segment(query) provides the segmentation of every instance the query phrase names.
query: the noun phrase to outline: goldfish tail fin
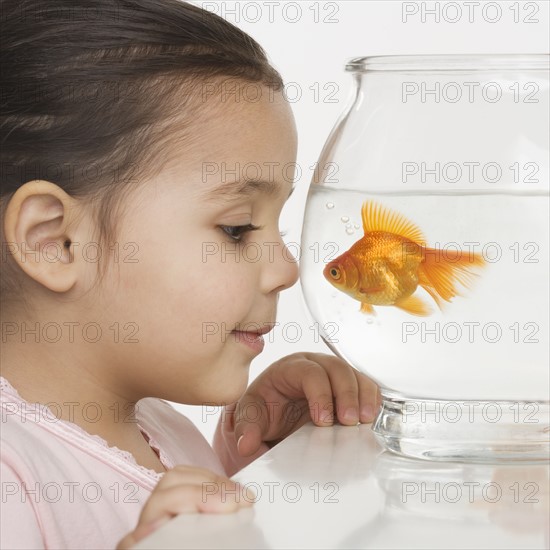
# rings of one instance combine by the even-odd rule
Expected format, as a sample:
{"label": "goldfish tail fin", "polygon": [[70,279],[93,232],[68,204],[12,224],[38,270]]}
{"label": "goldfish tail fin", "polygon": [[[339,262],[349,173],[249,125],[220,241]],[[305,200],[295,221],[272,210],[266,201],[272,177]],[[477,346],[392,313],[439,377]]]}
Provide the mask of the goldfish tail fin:
{"label": "goldfish tail fin", "polygon": [[361,212],[364,233],[377,231],[381,231],[395,234],[421,245],[425,243],[425,239],[421,230],[414,224],[400,214],[396,213],[373,201],[369,200],[364,202]]}
{"label": "goldfish tail fin", "polygon": [[401,300],[400,300],[393,305],[413,315],[422,316],[426,316],[430,315],[431,311],[429,307],[420,299],[414,296],[410,296],[406,298]]}
{"label": "goldfish tail fin", "polygon": [[454,297],[460,294],[456,286],[457,283],[468,289],[477,275],[473,270],[485,266],[485,261],[481,255],[470,252],[459,251],[451,253],[442,253],[440,249],[426,248],[424,254],[424,261],[420,264],[419,277],[419,283],[433,298],[441,308],[441,303],[437,296],[448,302]]}

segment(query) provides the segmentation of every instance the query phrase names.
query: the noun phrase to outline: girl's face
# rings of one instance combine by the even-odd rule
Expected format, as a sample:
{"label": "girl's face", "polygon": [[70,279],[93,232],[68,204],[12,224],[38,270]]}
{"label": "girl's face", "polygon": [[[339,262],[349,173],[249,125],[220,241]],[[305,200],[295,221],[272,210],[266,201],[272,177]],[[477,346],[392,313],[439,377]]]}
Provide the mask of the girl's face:
{"label": "girl's face", "polygon": [[[107,327],[118,322],[118,343],[112,342],[104,363],[118,363],[117,378],[137,395],[150,395],[192,404],[231,402],[237,400],[246,388],[250,362],[259,353],[246,344],[246,335],[236,334],[235,330],[259,331],[275,321],[278,295],[280,291],[293,285],[298,279],[298,266],[281,239],[277,220],[291,191],[297,150],[296,128],[290,108],[280,92],[266,90],[259,101],[249,102],[242,98],[219,103],[179,153],[174,154],[158,175],[127,196],[118,234],[119,261],[111,266],[94,303],[94,309]],[[249,224],[261,227],[253,232],[239,227]],[[265,183],[252,183],[243,191],[246,180],[257,180]]]}

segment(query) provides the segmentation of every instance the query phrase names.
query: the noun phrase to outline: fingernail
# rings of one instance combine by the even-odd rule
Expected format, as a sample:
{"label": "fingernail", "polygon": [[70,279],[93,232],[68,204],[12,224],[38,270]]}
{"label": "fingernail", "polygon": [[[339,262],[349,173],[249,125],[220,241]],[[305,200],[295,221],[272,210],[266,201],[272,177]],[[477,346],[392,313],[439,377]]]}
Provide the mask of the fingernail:
{"label": "fingernail", "polygon": [[323,423],[329,423],[329,424],[333,422],[333,413],[329,411],[322,411],[320,414],[320,421]]}
{"label": "fingernail", "polygon": [[371,422],[374,418],[375,414],[374,413],[374,409],[372,405],[366,405],[362,407],[361,412],[362,416],[365,420],[365,422]]}
{"label": "fingernail", "polygon": [[346,409],[343,416],[344,420],[348,421],[349,422],[357,422],[358,420],[358,412],[356,408],[352,407]]}

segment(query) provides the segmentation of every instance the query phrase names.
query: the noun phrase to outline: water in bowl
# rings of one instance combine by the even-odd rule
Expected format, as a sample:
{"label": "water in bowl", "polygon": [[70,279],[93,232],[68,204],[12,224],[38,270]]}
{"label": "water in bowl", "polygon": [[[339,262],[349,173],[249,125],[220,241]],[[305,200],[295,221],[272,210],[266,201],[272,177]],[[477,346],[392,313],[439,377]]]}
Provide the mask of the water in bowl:
{"label": "water in bowl", "polygon": [[[439,404],[452,401],[460,420],[447,422],[456,426],[468,421],[464,414],[469,412],[473,425],[483,413],[485,424],[507,423],[506,430],[528,428],[540,432],[548,429],[549,371],[549,194],[544,192],[519,193],[511,192],[364,193],[318,185],[311,188],[306,209],[302,237],[301,284],[308,307],[318,323],[325,342],[339,355],[381,385],[387,398],[400,404],[399,416],[402,422],[405,407],[437,399]],[[323,276],[324,265],[347,250],[363,236],[361,206],[366,200],[372,200],[405,217],[421,229],[429,246],[451,256],[458,248],[483,254],[485,262],[470,288],[459,287],[462,293],[440,310],[427,292],[419,286],[415,294],[432,307],[429,316],[414,316],[394,306],[374,306],[375,316],[361,313],[358,301],[333,287]],[[482,407],[492,400],[497,408]],[[389,413],[384,422],[392,421]],[[472,437],[462,430],[463,437]],[[414,424],[411,414],[409,426]]]}

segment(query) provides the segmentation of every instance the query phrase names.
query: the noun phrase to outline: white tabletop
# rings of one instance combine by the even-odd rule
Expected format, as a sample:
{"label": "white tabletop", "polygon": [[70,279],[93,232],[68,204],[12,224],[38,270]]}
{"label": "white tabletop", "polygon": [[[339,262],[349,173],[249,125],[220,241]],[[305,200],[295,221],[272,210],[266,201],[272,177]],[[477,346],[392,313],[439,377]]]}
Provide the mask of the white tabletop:
{"label": "white tabletop", "polygon": [[549,549],[549,465],[522,465],[512,466],[433,462],[404,458],[383,450],[375,440],[370,425],[321,427],[309,423],[232,478],[256,491],[257,501],[252,508],[228,515],[192,514],[178,516],[140,543],[136,549],[225,548],[278,548],[475,549]]}

